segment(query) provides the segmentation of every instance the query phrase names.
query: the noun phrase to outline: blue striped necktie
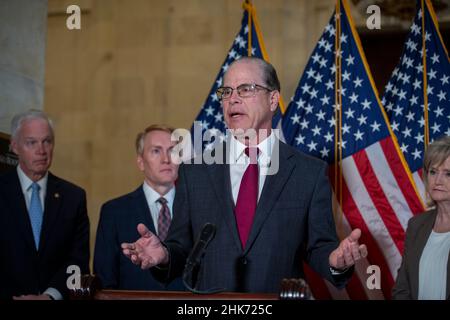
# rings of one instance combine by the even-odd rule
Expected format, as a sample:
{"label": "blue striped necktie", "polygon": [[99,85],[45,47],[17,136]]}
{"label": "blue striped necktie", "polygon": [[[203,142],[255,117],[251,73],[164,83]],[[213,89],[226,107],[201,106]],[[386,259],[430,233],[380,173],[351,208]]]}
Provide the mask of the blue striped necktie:
{"label": "blue striped necktie", "polygon": [[32,190],[31,200],[30,202],[29,213],[32,229],[36,247],[38,250],[43,217],[43,213],[42,206],[39,193],[41,187],[34,181],[31,186]]}

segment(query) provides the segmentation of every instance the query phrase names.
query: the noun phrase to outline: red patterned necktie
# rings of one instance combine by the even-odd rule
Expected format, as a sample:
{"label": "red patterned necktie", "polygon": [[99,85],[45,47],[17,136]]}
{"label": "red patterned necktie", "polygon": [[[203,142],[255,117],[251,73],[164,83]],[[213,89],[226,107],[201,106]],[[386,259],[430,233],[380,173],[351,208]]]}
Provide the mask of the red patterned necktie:
{"label": "red patterned necktie", "polygon": [[245,150],[246,155],[250,157],[250,162],[242,178],[236,203],[235,214],[242,247],[245,248],[246,243],[251,229],[257,205],[258,193],[258,169],[257,158],[259,150],[256,148],[247,148]]}
{"label": "red patterned necktie", "polygon": [[163,196],[156,201],[161,204],[161,208],[159,213],[158,222],[158,235],[161,241],[164,241],[167,236],[168,231],[171,222],[170,211],[167,205],[167,201]]}

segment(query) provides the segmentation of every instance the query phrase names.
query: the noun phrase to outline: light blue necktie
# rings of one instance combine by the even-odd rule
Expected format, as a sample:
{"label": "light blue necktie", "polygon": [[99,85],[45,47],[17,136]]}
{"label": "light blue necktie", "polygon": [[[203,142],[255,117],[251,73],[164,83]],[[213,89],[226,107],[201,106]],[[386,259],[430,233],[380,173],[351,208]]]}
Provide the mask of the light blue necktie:
{"label": "light blue necktie", "polygon": [[35,181],[31,184],[32,192],[29,210],[29,214],[35,242],[37,250],[39,248],[39,244],[41,228],[42,224],[43,217],[43,213],[42,206],[39,193],[40,187]]}

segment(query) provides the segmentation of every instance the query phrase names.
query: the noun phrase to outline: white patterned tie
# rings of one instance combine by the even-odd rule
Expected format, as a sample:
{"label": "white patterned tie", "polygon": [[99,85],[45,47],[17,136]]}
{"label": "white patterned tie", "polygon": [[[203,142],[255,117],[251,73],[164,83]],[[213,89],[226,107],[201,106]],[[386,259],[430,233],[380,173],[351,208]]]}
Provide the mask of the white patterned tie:
{"label": "white patterned tie", "polygon": [[31,186],[32,192],[29,210],[29,214],[35,242],[36,248],[37,250],[39,247],[40,234],[41,230],[43,217],[43,213],[42,206],[39,193],[40,187],[35,181]]}

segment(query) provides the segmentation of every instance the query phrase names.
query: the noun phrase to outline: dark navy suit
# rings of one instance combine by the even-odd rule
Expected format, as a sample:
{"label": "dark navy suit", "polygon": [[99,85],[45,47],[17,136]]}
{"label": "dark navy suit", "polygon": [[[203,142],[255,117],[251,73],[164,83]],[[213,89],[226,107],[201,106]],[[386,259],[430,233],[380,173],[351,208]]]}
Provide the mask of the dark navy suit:
{"label": "dark navy suit", "polygon": [[133,192],[107,202],[102,207],[97,232],[94,261],[94,272],[99,278],[104,288],[126,290],[184,290],[184,286],[179,278],[166,285],[154,279],[150,271],[144,271],[132,263],[122,252],[120,245],[124,242],[130,243],[136,241],[140,236],[137,231],[137,224],[142,223],[152,232],[156,234],[150,211],[145,196],[142,185]]}
{"label": "dark navy suit", "polygon": [[67,267],[71,265],[78,265],[82,274],[89,274],[89,223],[86,206],[86,196],[84,190],[72,184],[49,173],[48,177],[39,250],[36,250],[29,216],[16,169],[0,176],[0,273],[1,277],[0,286],[0,299],[9,299],[15,296],[29,294],[42,294],[48,287],[56,288],[66,299],[68,295],[66,282],[68,276]]}

